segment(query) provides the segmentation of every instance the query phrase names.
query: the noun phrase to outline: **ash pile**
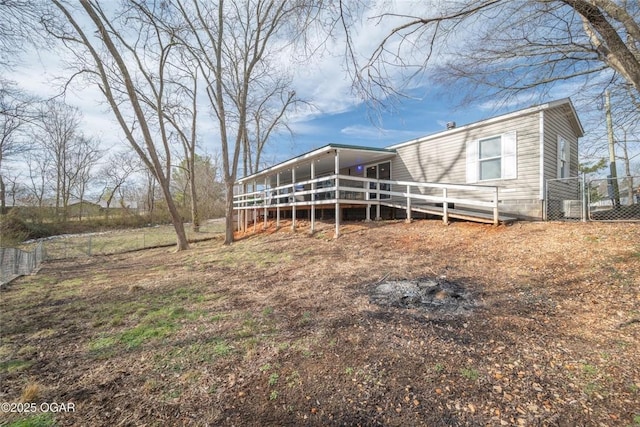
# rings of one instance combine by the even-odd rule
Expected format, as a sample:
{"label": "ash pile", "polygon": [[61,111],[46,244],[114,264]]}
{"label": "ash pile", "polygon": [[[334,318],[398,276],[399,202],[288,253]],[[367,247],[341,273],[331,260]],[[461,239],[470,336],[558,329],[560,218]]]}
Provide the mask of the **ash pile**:
{"label": "ash pile", "polygon": [[461,284],[449,281],[443,278],[419,278],[411,280],[390,280],[374,285],[369,292],[371,302],[378,305],[409,309],[417,309],[438,314],[461,315],[467,314],[480,304],[474,295]]}

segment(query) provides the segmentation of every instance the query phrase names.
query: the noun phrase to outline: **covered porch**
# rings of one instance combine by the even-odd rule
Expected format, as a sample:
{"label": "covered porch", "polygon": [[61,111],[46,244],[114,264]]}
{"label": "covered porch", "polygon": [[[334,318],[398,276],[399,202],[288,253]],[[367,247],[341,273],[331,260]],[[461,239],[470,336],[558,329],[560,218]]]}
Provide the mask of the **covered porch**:
{"label": "covered porch", "polygon": [[[238,230],[246,232],[251,222],[255,228],[261,219],[266,227],[268,217],[275,217],[277,229],[284,214],[291,217],[291,227],[295,230],[298,213],[305,210],[310,223],[310,232],[314,233],[318,211],[332,210],[335,223],[335,237],[340,236],[340,223],[344,209],[364,208],[364,220],[381,219],[381,207],[405,210],[407,221],[411,221],[412,211],[441,216],[447,224],[450,217],[466,219],[473,217],[479,221],[497,224],[501,220],[498,214],[498,187],[487,186],[412,182],[392,180],[391,162],[396,155],[394,150],[331,144],[238,180],[234,194],[234,206]],[[472,212],[453,208],[456,204],[470,208]]]}

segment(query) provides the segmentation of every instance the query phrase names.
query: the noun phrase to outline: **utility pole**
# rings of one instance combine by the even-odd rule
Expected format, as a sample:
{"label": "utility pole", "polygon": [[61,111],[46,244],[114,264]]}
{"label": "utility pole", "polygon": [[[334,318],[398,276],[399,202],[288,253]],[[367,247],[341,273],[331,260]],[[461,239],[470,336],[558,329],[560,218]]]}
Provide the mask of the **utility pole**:
{"label": "utility pole", "polygon": [[611,198],[614,208],[620,208],[620,196],[617,175],[613,128],[611,112],[610,97],[610,93],[607,89],[605,93],[605,108],[607,128],[608,137],[609,159],[609,163],[610,173],[609,177],[610,181],[608,186],[609,192],[609,197]]}

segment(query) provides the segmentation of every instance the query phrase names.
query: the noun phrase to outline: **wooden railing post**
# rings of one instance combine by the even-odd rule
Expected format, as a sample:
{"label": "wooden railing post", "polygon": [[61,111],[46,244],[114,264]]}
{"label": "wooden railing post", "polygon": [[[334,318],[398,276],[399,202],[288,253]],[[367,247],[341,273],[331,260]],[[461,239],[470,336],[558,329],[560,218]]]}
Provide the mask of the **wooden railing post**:
{"label": "wooden railing post", "polygon": [[248,193],[248,187],[246,183],[243,187],[243,188],[245,195],[244,199],[245,201],[244,205],[245,209],[243,209],[243,232],[247,233],[248,227],[248,197],[250,197],[246,194]]}
{"label": "wooden railing post", "polygon": [[340,198],[340,182],[339,178],[340,168],[340,164],[339,155],[340,151],[336,148],[334,162],[335,186],[335,238],[338,238],[340,234],[340,204],[339,202]]}
{"label": "wooden railing post", "polygon": [[292,203],[292,222],[291,227],[292,231],[295,231],[296,227],[296,219],[297,215],[296,208],[296,197],[295,193],[296,189],[296,179],[295,166],[291,168],[292,180],[291,197]]}
{"label": "wooden railing post", "polygon": [[406,222],[409,223],[412,221],[411,206],[411,186],[407,184],[406,188],[407,196],[407,204],[406,213],[407,219],[406,217]]}
{"label": "wooden railing post", "polygon": [[257,190],[257,181],[254,181],[253,186],[253,216],[254,218],[253,231],[255,234],[257,227],[257,211],[258,213],[257,206],[258,199]]}
{"label": "wooden railing post", "polygon": [[276,176],[276,188],[277,186],[276,195],[276,230],[280,228],[280,218],[281,214],[280,209],[280,191],[281,193],[280,186],[280,172],[278,172]]}
{"label": "wooden railing post", "polygon": [[[315,181],[311,183],[311,188],[312,192],[310,196],[311,203],[310,212],[310,217],[311,222],[310,227],[310,232],[312,235],[315,231],[315,209],[316,191],[317,185]],[[315,180],[315,160],[312,160],[310,167],[310,174],[311,180]]]}
{"label": "wooden railing post", "polygon": [[263,201],[263,230],[267,230],[267,218],[268,214],[267,207],[267,202],[269,198],[268,195],[269,190],[268,187],[268,181],[266,177],[265,178],[264,182]]}
{"label": "wooden railing post", "polygon": [[498,187],[495,187],[493,204],[494,204],[493,209],[493,220],[494,226],[498,226],[499,224],[499,213],[498,209],[499,197],[499,192]]}
{"label": "wooden railing post", "polygon": [[449,225],[448,216],[448,201],[447,196],[448,198],[447,188],[443,188],[443,221],[445,225]]}

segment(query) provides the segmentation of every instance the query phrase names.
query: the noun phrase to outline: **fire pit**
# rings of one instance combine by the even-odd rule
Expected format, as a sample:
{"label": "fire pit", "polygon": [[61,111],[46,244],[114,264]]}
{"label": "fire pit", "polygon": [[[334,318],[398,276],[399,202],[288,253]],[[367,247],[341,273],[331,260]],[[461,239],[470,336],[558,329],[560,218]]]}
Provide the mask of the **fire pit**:
{"label": "fire pit", "polygon": [[468,313],[479,305],[470,291],[466,290],[463,285],[440,278],[419,278],[411,280],[390,280],[379,283],[372,287],[370,293],[370,301],[378,305],[410,309],[418,309],[433,313],[440,314],[463,315]]}

